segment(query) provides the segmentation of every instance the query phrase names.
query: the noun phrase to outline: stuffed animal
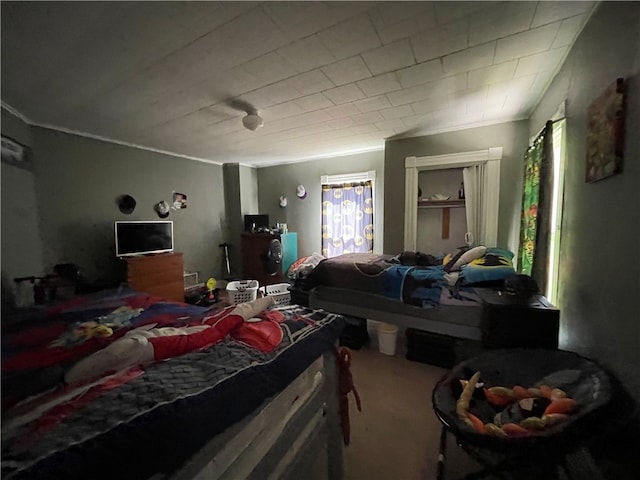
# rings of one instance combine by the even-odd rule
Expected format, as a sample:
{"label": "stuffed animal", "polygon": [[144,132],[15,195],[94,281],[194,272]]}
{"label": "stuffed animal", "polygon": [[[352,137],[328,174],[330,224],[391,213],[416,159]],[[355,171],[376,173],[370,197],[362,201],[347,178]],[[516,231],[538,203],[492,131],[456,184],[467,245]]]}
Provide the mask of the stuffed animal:
{"label": "stuffed animal", "polygon": [[351,351],[345,347],[339,347],[336,351],[338,370],[338,378],[340,399],[339,402],[344,445],[348,446],[350,442],[350,429],[349,408],[348,393],[353,392],[358,410],[362,412],[360,396],[354,384],[350,369],[351,363]]}

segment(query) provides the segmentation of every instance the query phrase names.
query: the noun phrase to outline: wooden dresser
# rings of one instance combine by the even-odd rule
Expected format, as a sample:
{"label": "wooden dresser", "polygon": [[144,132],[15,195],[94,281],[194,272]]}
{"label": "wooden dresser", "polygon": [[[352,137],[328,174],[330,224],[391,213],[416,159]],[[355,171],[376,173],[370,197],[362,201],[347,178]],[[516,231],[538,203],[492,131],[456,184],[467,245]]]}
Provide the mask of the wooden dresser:
{"label": "wooden dresser", "polygon": [[134,257],[129,257],[126,259],[127,267],[127,283],[132,289],[161,297],[170,300],[181,302],[185,302],[184,293],[183,262],[182,253],[162,253],[164,254],[149,255]]}

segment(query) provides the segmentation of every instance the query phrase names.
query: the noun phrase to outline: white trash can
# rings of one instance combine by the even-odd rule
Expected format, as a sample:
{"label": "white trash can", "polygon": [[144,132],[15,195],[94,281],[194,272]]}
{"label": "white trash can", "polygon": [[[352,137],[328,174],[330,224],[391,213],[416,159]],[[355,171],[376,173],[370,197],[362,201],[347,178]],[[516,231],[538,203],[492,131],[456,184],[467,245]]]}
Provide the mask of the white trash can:
{"label": "white trash can", "polygon": [[370,347],[373,349],[378,349],[379,344],[378,339],[377,327],[381,322],[373,320],[367,319],[367,332],[370,342]]}
{"label": "white trash can", "polygon": [[397,335],[398,331],[398,326],[382,322],[377,325],[377,330],[379,346],[379,351],[384,354],[393,356],[396,352]]}

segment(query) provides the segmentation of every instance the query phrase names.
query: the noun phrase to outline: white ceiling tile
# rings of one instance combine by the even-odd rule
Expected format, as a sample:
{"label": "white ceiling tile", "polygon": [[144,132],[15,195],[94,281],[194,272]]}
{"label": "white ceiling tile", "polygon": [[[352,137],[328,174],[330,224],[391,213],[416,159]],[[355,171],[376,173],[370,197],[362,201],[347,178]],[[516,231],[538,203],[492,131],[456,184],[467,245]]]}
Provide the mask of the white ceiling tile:
{"label": "white ceiling tile", "polygon": [[452,2],[434,2],[436,19],[439,24],[447,24],[457,19],[475,14],[480,11],[491,7],[500,2],[494,2],[484,1],[480,2],[474,1],[456,1]]}
{"label": "white ceiling tile", "polygon": [[469,42],[470,46],[481,44],[527,30],[529,29],[536,9],[536,2],[530,2],[517,1],[513,2],[504,2],[481,11],[474,14],[470,23],[469,38]]}
{"label": "white ceiling tile", "polygon": [[415,64],[415,62],[409,39],[404,39],[394,43],[371,50],[362,54],[363,59],[371,72],[375,75],[392,71]]}
{"label": "white ceiling tile", "polygon": [[296,69],[291,63],[281,56],[274,52],[269,53],[243,64],[244,69],[249,73],[260,80],[264,84],[269,84],[292,76],[298,73]]}
{"label": "white ceiling tile", "polygon": [[446,108],[450,105],[448,97],[446,96],[435,96],[423,101],[412,103],[411,106],[415,114],[419,115],[427,113],[432,112]]}
{"label": "white ceiling tile", "polygon": [[322,31],[318,35],[323,44],[326,46],[337,59],[343,59],[357,54],[364,51],[380,46],[380,41],[367,16],[358,16]]}
{"label": "white ceiling tile", "polygon": [[417,62],[422,62],[440,57],[467,48],[468,44],[468,23],[466,19],[462,19],[445,25],[438,29],[428,30],[416,35],[411,36],[411,42]]}
{"label": "white ceiling tile", "polygon": [[410,105],[403,105],[401,106],[388,108],[380,111],[379,112],[385,120],[388,120],[405,117],[412,116],[414,113]]}
{"label": "white ceiling tile", "polygon": [[[337,129],[326,132],[329,137],[332,138],[338,138],[349,137],[353,135],[349,128],[339,128],[341,129]],[[353,123],[350,125],[353,126]]]}
{"label": "white ceiling tile", "polygon": [[560,21],[549,25],[533,29],[529,31],[517,34],[498,40],[497,43],[494,63],[501,63],[505,61],[538,53],[550,49],[559,28]]}
{"label": "white ceiling tile", "polygon": [[360,90],[356,84],[349,84],[343,86],[337,87],[323,92],[324,95],[337,105],[354,101],[362,99],[366,97],[364,93]]}
{"label": "white ceiling tile", "polygon": [[295,116],[281,119],[271,123],[271,125],[265,123],[265,127],[261,130],[266,130],[267,127],[273,127],[273,130],[286,130],[302,126],[311,125],[324,122],[330,120],[331,118],[325,111],[321,110],[318,111],[310,112]]}
{"label": "white ceiling tile", "polygon": [[538,5],[535,16],[532,23],[532,28],[551,23],[556,21],[561,18],[566,18],[585,13],[591,10],[596,2],[566,1],[557,1],[552,2],[538,2]]}
{"label": "white ceiling tile", "polygon": [[418,86],[411,87],[401,90],[388,93],[386,95],[390,103],[394,106],[404,105],[423,100],[429,98],[432,94],[429,88],[423,84]]}
{"label": "white ceiling tile", "polygon": [[332,63],[335,59],[329,51],[320,41],[316,35],[313,35],[297,41],[278,50],[277,53],[287,60],[297,68],[299,72],[303,72]]}
{"label": "white ceiling tile", "polygon": [[468,87],[471,89],[476,88],[480,86],[509,80],[514,77],[514,73],[517,65],[517,60],[510,61],[475,70],[468,72]]}
{"label": "white ceiling tile", "polygon": [[412,129],[421,125],[425,125],[427,123],[432,120],[432,114],[428,114],[424,115],[415,115],[408,117],[401,118],[405,126]]}
{"label": "white ceiling tile", "polygon": [[[597,2],[422,2],[92,2],[2,2],[2,100],[36,122],[175,152],[225,161],[262,162],[330,154],[364,145],[381,145],[382,139],[396,134],[411,135],[467,126],[484,119],[496,122],[529,117],[574,40]],[[242,112],[229,106],[229,101],[238,98],[251,102],[265,118],[265,126],[254,133],[241,126]],[[471,50],[467,56],[459,53],[468,47],[479,47],[496,42],[494,60],[489,51]],[[346,102],[336,106],[324,92],[338,102]]]}
{"label": "white ceiling tile", "polygon": [[376,27],[378,34],[381,39],[383,44],[388,44],[397,40],[409,37],[420,32],[422,30],[420,22],[418,18],[410,18],[388,26],[382,27]]}
{"label": "white ceiling tile", "polygon": [[383,130],[399,128],[403,128],[404,124],[402,120],[400,119],[388,119],[390,120],[385,120],[381,122],[376,122],[375,125],[379,130]]}
{"label": "white ceiling tile", "polygon": [[435,14],[431,4],[428,2],[396,1],[394,2],[380,2],[373,8],[369,11],[369,15],[373,24],[378,30],[382,27],[393,25],[404,20],[419,17],[423,18],[425,22],[430,22],[433,26],[435,23]]}
{"label": "white ceiling tile", "polygon": [[384,109],[390,107],[390,103],[385,95],[380,95],[375,97],[371,97],[366,99],[353,102],[356,107],[363,113],[369,112],[371,111]]}
{"label": "white ceiling tile", "polygon": [[388,73],[357,82],[357,84],[366,95],[370,97],[389,92],[399,90],[402,88],[394,72]]}
{"label": "white ceiling tile", "polygon": [[332,25],[335,20],[325,2],[264,2],[261,6],[280,28],[282,32],[290,38],[295,39],[314,33]]}
{"label": "white ceiling tile", "polygon": [[355,124],[360,125],[364,124],[368,124],[378,122],[384,120],[378,111],[373,111],[352,116],[351,118]]}
{"label": "white ceiling tile", "polygon": [[286,137],[287,139],[318,134],[330,130],[330,127],[323,123],[315,123],[308,125],[302,123],[298,123],[299,126],[286,130],[287,135]]}
{"label": "white ceiling tile", "polygon": [[260,110],[289,100],[292,100],[300,96],[300,92],[299,92],[293,88],[288,80],[286,80],[266,86],[243,95],[240,98],[254,105],[256,109]]}
{"label": "white ceiling tile", "polygon": [[212,75],[205,79],[198,85],[193,88],[205,88],[210,90],[214,95],[222,98],[230,96],[235,96],[257,89],[262,85],[256,77],[245,70],[243,66],[239,66],[230,70],[212,73]]}
{"label": "white ceiling tile", "polygon": [[515,72],[515,78],[549,70],[554,71],[564,58],[567,52],[568,47],[561,47],[537,54],[532,55],[525,57],[519,59],[516,71]]}
{"label": "white ceiling tile", "polygon": [[349,103],[349,104],[340,105],[326,109],[325,111],[334,119],[356,115],[360,113],[358,109],[353,105]]}
{"label": "white ceiling tile", "polygon": [[295,102],[302,110],[306,112],[330,107],[334,105],[328,98],[321,93],[318,93],[310,95],[295,100]]}
{"label": "white ceiling tile", "polygon": [[333,119],[325,123],[332,129],[342,129],[355,125],[353,121],[350,117],[345,116],[345,117]]}
{"label": "white ceiling tile", "polygon": [[487,100],[487,94],[488,88],[484,87],[480,89],[471,90],[464,92],[464,95],[455,94],[458,95],[450,100],[459,104],[466,103],[466,113],[475,113],[480,112],[489,107],[503,107],[506,95],[499,99],[500,98],[494,96]]}
{"label": "white ceiling tile", "polygon": [[429,82],[441,78],[444,74],[441,61],[439,58],[431,61],[424,62],[414,66],[400,70],[396,72],[400,82],[403,87],[409,87]]}
{"label": "white ceiling tile", "polygon": [[[207,49],[210,55],[217,60],[220,58],[234,58],[233,66],[255,58],[285,45],[289,40],[283,35],[281,31],[261,9],[250,9],[245,15],[240,16],[216,29],[206,36],[201,38],[197,43],[202,43]],[[255,41],[255,37],[245,32],[256,32],[260,31],[260,41]],[[219,62],[215,61],[212,66],[221,69]]]}
{"label": "white ceiling tile", "polygon": [[553,43],[552,48],[556,48],[564,46],[568,46],[572,44],[587,18],[586,14],[569,18],[561,22],[559,30]]}
{"label": "white ceiling tile", "polygon": [[532,86],[538,75],[534,74],[533,75],[523,76],[508,82],[501,82],[490,85],[487,94],[487,98],[489,99],[494,96],[508,95],[514,93],[519,93],[528,91]]}
{"label": "white ceiling tile", "polygon": [[367,123],[369,124],[363,124],[352,127],[349,130],[352,134],[356,135],[370,133],[374,132],[378,132],[379,129],[377,128],[375,124],[371,123]]}
{"label": "white ceiling tile", "polygon": [[357,81],[371,76],[371,73],[365,64],[362,58],[358,55],[350,58],[339,61],[323,67],[322,70],[329,79],[337,86]]}
{"label": "white ceiling tile", "polygon": [[302,114],[304,112],[300,106],[294,101],[289,101],[281,104],[270,107],[266,109],[260,110],[260,114],[266,121],[272,119],[276,119],[288,117]]}
{"label": "white ceiling tile", "polygon": [[298,91],[302,96],[316,93],[334,86],[332,82],[328,79],[320,69],[316,69],[293,77],[285,81],[292,88]]}
{"label": "white ceiling tile", "polygon": [[464,72],[488,66],[493,63],[494,56],[496,45],[494,41],[486,44],[475,46],[463,51],[443,57],[443,67],[445,74],[452,74]]}
{"label": "white ceiling tile", "polygon": [[326,3],[334,21],[334,23],[338,23],[356,16],[368,16],[367,11],[372,9],[376,5],[377,1],[330,1]]}

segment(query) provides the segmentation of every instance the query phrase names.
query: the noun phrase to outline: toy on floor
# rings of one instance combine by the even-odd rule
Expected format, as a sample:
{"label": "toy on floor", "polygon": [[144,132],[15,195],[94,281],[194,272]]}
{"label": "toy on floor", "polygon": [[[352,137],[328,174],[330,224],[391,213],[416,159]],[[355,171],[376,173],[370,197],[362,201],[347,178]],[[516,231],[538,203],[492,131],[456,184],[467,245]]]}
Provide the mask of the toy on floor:
{"label": "toy on floor", "polygon": [[358,410],[362,412],[360,396],[353,382],[353,378],[350,370],[351,362],[351,351],[345,347],[340,347],[336,350],[338,370],[338,379],[340,399],[339,401],[340,407],[341,424],[343,435],[344,445],[348,446],[350,442],[350,430],[349,405],[348,396],[349,392],[353,392]]}

